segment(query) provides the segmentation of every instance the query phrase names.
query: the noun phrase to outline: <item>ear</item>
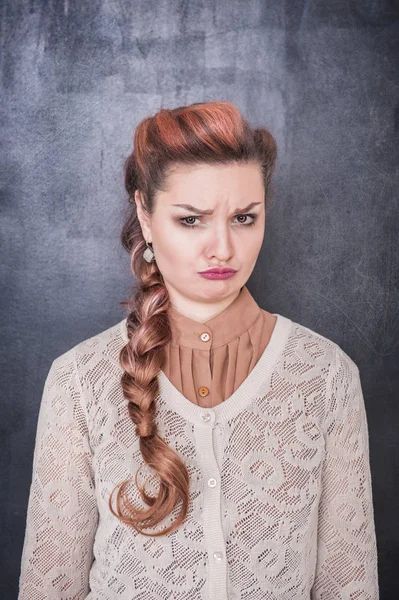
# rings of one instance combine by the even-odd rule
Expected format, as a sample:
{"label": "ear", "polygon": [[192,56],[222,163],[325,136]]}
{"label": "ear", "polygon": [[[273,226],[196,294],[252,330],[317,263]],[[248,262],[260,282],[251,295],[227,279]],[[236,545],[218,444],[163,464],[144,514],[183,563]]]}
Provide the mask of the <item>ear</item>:
{"label": "ear", "polygon": [[144,238],[150,242],[152,238],[151,236],[151,232],[148,215],[144,209],[143,206],[139,190],[136,190],[134,196],[135,200],[138,219],[139,219]]}

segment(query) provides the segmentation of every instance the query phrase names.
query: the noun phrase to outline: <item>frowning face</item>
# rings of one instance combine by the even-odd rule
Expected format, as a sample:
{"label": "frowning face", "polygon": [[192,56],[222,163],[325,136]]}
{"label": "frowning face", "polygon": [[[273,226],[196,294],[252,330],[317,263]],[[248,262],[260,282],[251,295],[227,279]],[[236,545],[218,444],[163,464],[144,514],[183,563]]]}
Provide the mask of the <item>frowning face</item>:
{"label": "frowning face", "polygon": [[[202,323],[220,312],[233,301],[249,278],[253,270],[263,242],[265,225],[264,187],[260,167],[257,163],[224,165],[212,165],[204,164],[192,166],[176,165],[168,176],[166,191],[157,192],[154,212],[150,217],[141,210],[138,193],[136,191],[136,202],[138,214],[145,239],[152,243],[157,265],[163,276],[172,304],[177,311]],[[208,279],[199,273],[215,267],[228,267],[236,271],[233,276],[223,279]]]}

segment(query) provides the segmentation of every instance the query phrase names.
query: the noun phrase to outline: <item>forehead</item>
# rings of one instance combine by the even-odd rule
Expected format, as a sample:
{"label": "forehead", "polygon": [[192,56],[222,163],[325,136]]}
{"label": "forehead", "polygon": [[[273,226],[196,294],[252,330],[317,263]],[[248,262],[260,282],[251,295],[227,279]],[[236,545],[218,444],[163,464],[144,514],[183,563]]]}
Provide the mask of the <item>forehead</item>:
{"label": "forehead", "polygon": [[165,200],[180,193],[184,194],[188,192],[202,198],[211,195],[230,197],[242,196],[243,192],[247,196],[250,189],[252,193],[263,192],[263,182],[260,164],[253,163],[243,163],[221,164],[215,165],[203,163],[195,165],[173,165],[169,170],[166,178],[163,195]]}

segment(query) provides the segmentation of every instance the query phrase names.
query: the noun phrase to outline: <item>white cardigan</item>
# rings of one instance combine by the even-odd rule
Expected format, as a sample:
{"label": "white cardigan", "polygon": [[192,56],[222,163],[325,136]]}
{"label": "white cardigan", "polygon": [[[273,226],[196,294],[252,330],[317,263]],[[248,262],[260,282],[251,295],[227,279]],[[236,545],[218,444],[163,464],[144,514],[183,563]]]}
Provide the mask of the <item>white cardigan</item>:
{"label": "white cardigan", "polygon": [[[150,495],[157,491],[157,478],[142,459],[137,438],[120,385],[121,369],[118,358],[121,347],[127,343],[126,319],[78,345],[54,360],[46,379],[39,415],[21,569],[18,600],[167,600],[257,600],[378,599],[377,556],[369,456],[368,429],[359,371],[355,363],[336,343],[277,313],[277,322],[264,353],[246,379],[230,397],[210,410],[191,403],[160,371],[156,418],[160,436],[182,457],[190,473],[190,501],[188,517],[178,530],[161,537],[144,537],[112,515],[107,504],[113,487],[130,477],[129,497],[137,507],[144,507],[133,480],[138,467],[142,466],[138,479]],[[178,507],[162,524],[169,525],[178,513]]]}

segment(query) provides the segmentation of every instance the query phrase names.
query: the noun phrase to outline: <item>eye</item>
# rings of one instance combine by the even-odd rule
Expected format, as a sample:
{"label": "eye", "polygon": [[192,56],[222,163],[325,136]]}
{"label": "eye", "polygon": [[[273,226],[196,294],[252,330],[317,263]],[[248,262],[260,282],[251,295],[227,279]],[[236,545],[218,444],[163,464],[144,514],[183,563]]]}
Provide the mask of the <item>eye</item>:
{"label": "eye", "polygon": [[189,227],[193,227],[193,223],[187,223],[187,220],[192,219],[198,219],[199,217],[192,216],[188,216],[180,219],[178,220],[180,221],[182,225]]}
{"label": "eye", "polygon": [[[254,225],[257,219],[257,215],[255,214],[242,214],[240,215],[236,215],[236,218],[242,219],[243,218],[247,219],[249,217],[253,220],[249,222],[247,222],[240,221],[240,225],[247,227]],[[183,226],[191,228],[195,228],[197,225],[191,221],[190,223],[186,222],[191,219],[192,220],[199,219],[202,217],[196,216],[187,216],[189,217],[184,217],[179,219],[179,221]]]}
{"label": "eye", "polygon": [[247,218],[248,217],[252,218],[252,221],[248,222],[241,222],[242,225],[246,226],[250,226],[255,224],[257,216],[256,214],[244,214],[242,215],[237,215],[237,218],[241,218],[243,217]]}

